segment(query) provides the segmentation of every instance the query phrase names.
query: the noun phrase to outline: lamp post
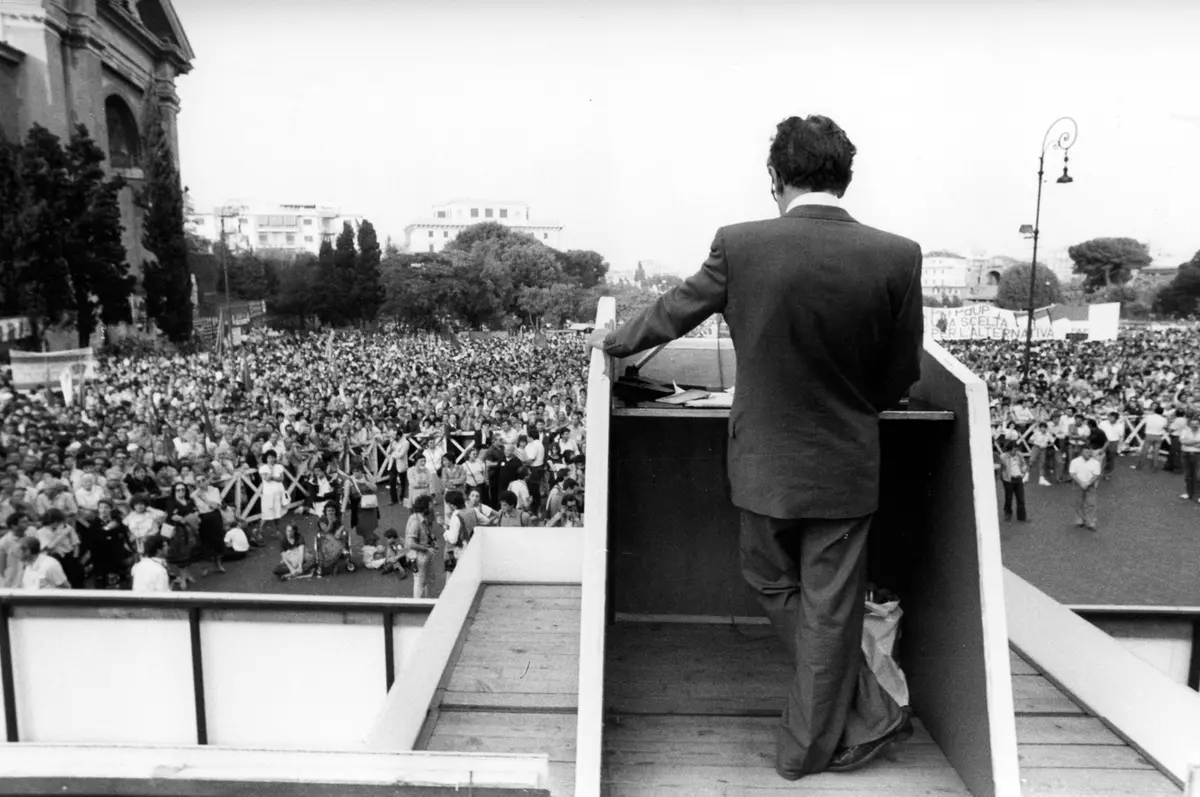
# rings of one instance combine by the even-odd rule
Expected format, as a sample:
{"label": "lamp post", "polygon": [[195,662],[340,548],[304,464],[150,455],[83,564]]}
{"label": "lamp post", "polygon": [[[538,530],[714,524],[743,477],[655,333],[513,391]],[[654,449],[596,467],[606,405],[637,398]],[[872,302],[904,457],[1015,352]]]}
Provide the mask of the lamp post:
{"label": "lamp post", "polygon": [[[1064,162],[1063,173],[1055,182],[1067,185],[1073,181],[1068,172],[1069,156],[1067,152],[1077,139],[1077,123],[1070,117],[1061,117],[1052,123],[1044,137],[1039,158],[1037,200],[1034,225],[1032,230],[1033,246],[1028,307],[1027,330],[1023,362],[1023,384],[1027,385],[1029,380],[1036,280],[1037,252],[1040,230],[1040,209],[1044,171],[1044,158],[1050,146],[1064,151]],[[1056,135],[1051,136],[1057,128],[1060,132]]]}

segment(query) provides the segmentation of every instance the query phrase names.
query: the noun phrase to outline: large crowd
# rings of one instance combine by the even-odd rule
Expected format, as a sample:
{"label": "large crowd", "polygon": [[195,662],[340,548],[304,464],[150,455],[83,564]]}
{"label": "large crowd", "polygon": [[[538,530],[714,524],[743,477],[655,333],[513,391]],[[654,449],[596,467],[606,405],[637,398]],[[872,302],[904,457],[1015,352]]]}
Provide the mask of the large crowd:
{"label": "large crowd", "polygon": [[1029,381],[1023,380],[1023,346],[1010,342],[980,341],[949,342],[945,346],[987,383],[992,404],[992,421],[997,454],[996,468],[1005,491],[1004,514],[1010,520],[1015,502],[1018,521],[1027,520],[1024,485],[1033,478],[1042,488],[1067,483],[1077,489],[1076,510],[1078,525],[1096,530],[1096,496],[1101,484],[1113,478],[1121,455],[1133,455],[1129,467],[1182,475],[1182,500],[1200,501],[1197,485],[1200,439],[1200,324],[1124,328],[1115,342],[1041,341],[1033,343]]}
{"label": "large crowd", "polygon": [[[51,390],[15,391],[7,374],[0,383],[0,453],[5,463],[0,485],[0,587],[181,589],[257,546],[280,545],[279,579],[308,578],[359,567],[415,578],[414,595],[425,595],[435,567],[452,568],[477,526],[581,526],[586,442],[584,420],[587,349],[578,335],[438,336],[387,330],[303,334],[255,333],[246,343],[225,353],[100,355],[94,373],[70,402]],[[379,530],[381,499],[410,509],[406,528]],[[315,537],[306,540],[295,520],[306,513],[317,519]]]}

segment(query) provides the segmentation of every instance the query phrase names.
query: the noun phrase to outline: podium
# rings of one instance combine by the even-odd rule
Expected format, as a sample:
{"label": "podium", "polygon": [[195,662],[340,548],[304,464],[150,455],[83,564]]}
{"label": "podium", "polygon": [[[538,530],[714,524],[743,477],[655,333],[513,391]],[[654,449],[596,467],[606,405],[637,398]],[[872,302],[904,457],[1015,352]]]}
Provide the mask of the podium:
{"label": "podium", "polygon": [[[994,490],[986,390],[933,340],[926,343],[921,379],[903,404],[881,414],[881,493],[868,544],[868,580],[899,595],[903,612],[897,657],[906,675],[917,717],[971,795],[1018,794],[1019,784],[997,518],[976,511],[995,504],[975,497]],[[735,686],[765,669],[786,680],[788,663],[767,639],[771,630],[740,572],[738,542],[739,514],[729,500],[725,460],[729,410],[612,399],[609,477],[608,619],[610,623],[606,709],[610,714],[655,705],[665,713],[722,716],[771,712],[771,705]],[[736,358],[730,340],[709,338],[674,341],[637,370],[648,380],[718,388],[736,384]],[[656,659],[645,650],[658,646],[671,665],[694,675],[693,684],[665,703],[662,692],[625,685]],[[727,672],[697,669],[691,663],[724,656],[739,662]],[[617,381],[640,356],[615,362],[613,377]],[[760,646],[758,655],[739,654],[743,641],[754,637]],[[783,688],[768,680],[758,685],[759,691]],[[730,637],[720,629],[734,627],[743,638]]]}

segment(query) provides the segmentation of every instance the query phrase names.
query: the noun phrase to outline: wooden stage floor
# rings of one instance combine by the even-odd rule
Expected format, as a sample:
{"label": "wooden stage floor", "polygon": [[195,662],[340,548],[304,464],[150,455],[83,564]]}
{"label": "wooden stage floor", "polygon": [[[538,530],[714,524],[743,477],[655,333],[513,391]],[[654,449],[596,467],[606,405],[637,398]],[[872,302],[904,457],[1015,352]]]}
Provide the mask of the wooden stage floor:
{"label": "wooden stage floor", "polygon": [[[621,622],[609,627],[607,641],[603,794],[609,797],[737,797],[777,792],[801,795],[966,795],[968,790],[918,720],[914,738],[885,752],[875,763],[855,773],[815,775],[793,783],[780,779],[773,770],[774,734],[789,668],[784,650],[767,626]],[[578,586],[484,584],[434,709],[417,745],[418,749],[469,752],[548,754],[553,797],[573,796],[578,678],[580,590]],[[1023,794],[1092,797],[1096,795],[1179,795],[1183,791],[1014,653],[1011,661]]]}

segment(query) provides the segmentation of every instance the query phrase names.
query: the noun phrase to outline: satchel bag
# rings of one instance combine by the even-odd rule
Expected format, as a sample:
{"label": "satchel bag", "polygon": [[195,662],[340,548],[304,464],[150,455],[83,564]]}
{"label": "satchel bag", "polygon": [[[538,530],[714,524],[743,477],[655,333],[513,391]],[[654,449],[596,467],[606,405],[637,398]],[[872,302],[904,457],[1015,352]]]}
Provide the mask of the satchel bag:
{"label": "satchel bag", "polygon": [[374,493],[363,493],[355,482],[355,488],[358,492],[360,496],[360,508],[365,509],[374,509],[378,508],[378,496]]}
{"label": "satchel bag", "polygon": [[165,522],[160,526],[159,534],[166,539],[171,539],[175,536],[176,526],[170,523]]}

